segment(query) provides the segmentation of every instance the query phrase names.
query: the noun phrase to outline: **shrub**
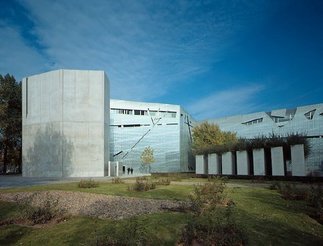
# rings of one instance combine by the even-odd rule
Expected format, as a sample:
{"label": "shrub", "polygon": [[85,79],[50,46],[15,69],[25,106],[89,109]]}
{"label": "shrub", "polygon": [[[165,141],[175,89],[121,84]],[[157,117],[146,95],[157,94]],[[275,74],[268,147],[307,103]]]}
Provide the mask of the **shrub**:
{"label": "shrub", "polygon": [[321,185],[320,184],[316,186],[312,185],[309,192],[306,200],[308,205],[314,208],[314,216],[321,224],[323,221],[323,190]]}
{"label": "shrub", "polygon": [[272,190],[281,190],[281,184],[279,182],[275,182],[269,186],[269,189]]}
{"label": "shrub", "polygon": [[157,185],[166,185],[164,186],[170,185],[171,181],[169,178],[162,178],[160,179],[156,179],[158,180],[153,182]]}
{"label": "shrub", "polygon": [[192,218],[182,231],[180,243],[184,245],[242,245],[246,244],[247,240],[245,234],[236,224],[232,216],[231,207],[225,208],[218,208],[201,216]]}
{"label": "shrub", "polygon": [[125,221],[121,226],[115,226],[110,229],[108,235],[102,239],[98,240],[97,245],[107,245],[111,246],[124,245],[159,245],[154,235],[148,235],[147,227],[144,223],[140,221],[136,218],[131,218]]}
{"label": "shrub", "polygon": [[148,178],[144,177],[137,177],[136,180],[135,184],[128,186],[128,190],[131,191],[146,191],[157,188],[156,187],[156,184],[150,181],[149,180]]}
{"label": "shrub", "polygon": [[215,208],[220,205],[225,206],[232,203],[232,201],[228,200],[225,195],[224,191],[226,187],[226,179],[217,177],[213,182],[200,185],[194,187],[194,191],[190,196],[191,207],[192,211],[196,214],[201,214],[205,211],[211,210]]}
{"label": "shrub", "polygon": [[111,182],[114,184],[123,184],[124,182],[121,178],[117,177],[113,178],[112,178]]}
{"label": "shrub", "polygon": [[90,179],[88,180],[82,180],[78,183],[78,187],[81,188],[95,188],[99,186],[99,183],[94,181],[95,180]]}
{"label": "shrub", "polygon": [[37,192],[36,194],[28,198],[20,205],[21,207],[21,219],[26,220],[32,222],[32,224],[44,224],[52,220],[53,219],[61,219],[65,217],[64,212],[64,210],[59,208],[58,205],[58,200],[54,199],[51,195],[47,196],[45,202],[42,202],[34,206],[32,205],[34,196],[37,196]]}
{"label": "shrub", "polygon": [[295,184],[285,184],[283,187],[282,185],[278,187],[278,191],[282,196],[284,199],[289,200],[305,200],[307,196],[307,194],[305,190],[298,189]]}

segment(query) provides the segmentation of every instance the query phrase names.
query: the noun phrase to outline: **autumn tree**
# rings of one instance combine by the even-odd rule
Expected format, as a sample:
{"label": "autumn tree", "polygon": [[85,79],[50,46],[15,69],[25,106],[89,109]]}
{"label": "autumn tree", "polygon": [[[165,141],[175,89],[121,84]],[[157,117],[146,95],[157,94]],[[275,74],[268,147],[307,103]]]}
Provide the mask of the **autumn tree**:
{"label": "autumn tree", "polygon": [[193,144],[192,146],[194,151],[209,149],[215,146],[226,145],[235,144],[238,140],[236,134],[236,133],[231,132],[223,131],[222,132],[218,125],[206,122],[203,122],[193,128]]}
{"label": "autumn tree", "polygon": [[151,167],[150,165],[155,162],[153,150],[149,145],[148,147],[146,147],[143,151],[141,155],[141,160],[142,166],[143,166],[146,171],[148,167],[149,172],[151,171]]}
{"label": "autumn tree", "polygon": [[7,169],[9,163],[17,166],[15,167],[19,167],[19,171],[21,171],[21,151],[22,129],[21,91],[21,83],[18,83],[13,76],[8,74],[4,76],[0,75],[0,154],[2,151],[3,161],[3,172],[6,173]]}

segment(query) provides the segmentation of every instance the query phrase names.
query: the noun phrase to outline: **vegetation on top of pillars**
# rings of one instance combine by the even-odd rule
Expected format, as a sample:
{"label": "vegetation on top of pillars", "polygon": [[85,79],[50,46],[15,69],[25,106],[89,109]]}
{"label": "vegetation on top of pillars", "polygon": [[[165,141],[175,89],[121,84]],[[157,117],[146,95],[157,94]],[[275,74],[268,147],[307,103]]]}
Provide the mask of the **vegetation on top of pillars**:
{"label": "vegetation on top of pillars", "polygon": [[221,131],[218,125],[214,124],[211,124],[207,122],[202,123],[193,129],[193,143],[192,147],[194,155],[209,154],[214,153],[221,154],[225,152],[232,151],[244,151],[242,150],[250,151],[253,149],[277,147],[282,146],[285,154],[290,155],[290,146],[292,145],[303,144],[305,157],[309,155],[311,147],[308,139],[307,139],[305,134],[297,133],[293,133],[282,136],[273,133],[268,136],[263,135],[252,139],[241,138],[237,138],[236,133],[231,132]]}
{"label": "vegetation on top of pillars", "polygon": [[194,127],[193,132],[193,140],[192,149],[194,154],[220,153],[224,152],[229,149],[233,146],[238,143],[238,139],[235,133],[231,132],[221,131],[218,125],[206,122],[204,122]]}

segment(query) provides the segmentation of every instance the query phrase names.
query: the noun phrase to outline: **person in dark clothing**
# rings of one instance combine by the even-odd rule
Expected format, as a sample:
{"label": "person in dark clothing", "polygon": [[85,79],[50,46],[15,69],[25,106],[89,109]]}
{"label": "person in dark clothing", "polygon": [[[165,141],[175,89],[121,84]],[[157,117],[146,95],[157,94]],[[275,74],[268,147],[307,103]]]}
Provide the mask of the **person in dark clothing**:
{"label": "person in dark clothing", "polygon": [[130,168],[128,166],[127,171],[128,176],[130,172]]}
{"label": "person in dark clothing", "polygon": [[130,169],[131,173],[132,175],[133,173],[133,168]]}

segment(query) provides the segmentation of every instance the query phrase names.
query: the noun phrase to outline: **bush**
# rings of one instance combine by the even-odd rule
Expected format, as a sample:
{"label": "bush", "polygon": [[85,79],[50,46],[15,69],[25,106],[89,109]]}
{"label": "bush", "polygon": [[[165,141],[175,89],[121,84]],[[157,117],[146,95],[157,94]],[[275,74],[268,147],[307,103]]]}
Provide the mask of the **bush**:
{"label": "bush", "polygon": [[130,186],[128,186],[128,190],[131,191],[146,191],[157,188],[156,187],[156,184],[150,181],[149,180],[148,178],[144,177],[137,177],[136,179],[136,183]]}
{"label": "bush", "polygon": [[112,227],[109,231],[109,235],[102,239],[98,240],[97,245],[107,245],[111,246],[124,245],[158,245],[156,238],[152,235],[149,235],[147,231],[147,226],[136,218],[132,218],[127,220],[120,226],[116,226]]}
{"label": "bush", "polygon": [[218,208],[201,216],[197,217],[193,217],[193,219],[183,228],[180,243],[184,245],[231,245],[242,245],[246,244],[246,237],[244,232],[240,229],[238,227],[232,217],[231,206],[226,208]]}
{"label": "bush", "polygon": [[297,188],[295,184],[286,184],[283,186],[278,187],[278,190],[280,194],[281,194],[284,199],[289,200],[305,200],[307,196],[307,195],[306,191],[302,190]]}
{"label": "bush", "polygon": [[94,181],[95,180],[90,179],[88,180],[82,180],[78,183],[78,187],[81,188],[95,188],[99,186],[99,183]]}
{"label": "bush", "polygon": [[309,192],[306,200],[308,205],[314,208],[314,218],[318,220],[321,224],[323,221],[323,190],[321,185],[320,184],[316,186],[312,185]]}
{"label": "bush", "polygon": [[112,178],[111,182],[114,184],[123,184],[124,182],[121,178],[117,177],[113,178]]}
{"label": "bush", "polygon": [[278,182],[274,182],[276,183],[271,184],[269,187],[270,190],[281,190],[281,184]]}
{"label": "bush", "polygon": [[58,205],[58,200],[54,199],[51,195],[46,197],[46,201],[35,206],[32,205],[33,199],[37,194],[35,194],[35,195],[28,198],[20,205],[21,207],[21,219],[26,220],[32,222],[32,224],[44,224],[52,220],[53,219],[57,219],[59,220],[64,218],[65,217],[64,212],[64,210],[59,208]]}
{"label": "bush", "polygon": [[225,197],[224,191],[226,187],[226,179],[217,177],[218,178],[215,178],[213,182],[200,185],[194,187],[194,191],[190,196],[191,207],[192,211],[196,214],[201,214],[205,211],[213,210],[215,208],[220,205],[221,206],[225,206],[231,204],[232,202]]}
{"label": "bush", "polygon": [[156,179],[158,180],[153,182],[157,185],[166,185],[164,186],[170,185],[171,181],[169,178],[162,178],[160,179]]}

